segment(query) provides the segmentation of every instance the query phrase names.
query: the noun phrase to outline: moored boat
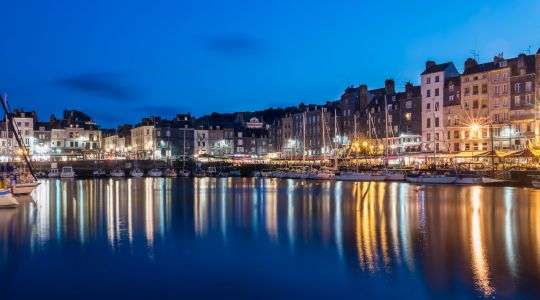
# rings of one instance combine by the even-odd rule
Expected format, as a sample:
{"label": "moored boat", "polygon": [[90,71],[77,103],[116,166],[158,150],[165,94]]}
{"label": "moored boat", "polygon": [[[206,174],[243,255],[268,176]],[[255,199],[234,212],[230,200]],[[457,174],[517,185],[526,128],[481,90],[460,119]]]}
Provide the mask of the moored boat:
{"label": "moored boat", "polygon": [[60,177],[60,171],[56,168],[51,169],[48,173],[48,177],[51,178],[56,178]]}
{"label": "moored boat", "polygon": [[139,178],[143,176],[144,174],[140,168],[135,168],[130,171],[130,176],[132,177]]}
{"label": "moored boat", "polygon": [[164,171],[163,175],[166,177],[171,177],[173,178],[178,176],[178,174],[174,169],[168,168]]}
{"label": "moored boat", "polygon": [[3,188],[1,189],[0,190],[0,208],[14,208],[18,206],[19,204],[18,202],[10,191],[9,188]]}
{"label": "moored boat", "polygon": [[179,171],[178,175],[181,177],[189,177],[191,174],[191,172],[185,169],[183,169]]}
{"label": "moored boat", "polygon": [[100,169],[93,171],[93,177],[101,178],[102,177],[106,177],[107,175],[107,174],[104,170]]}
{"label": "moored boat", "polygon": [[424,173],[420,173],[418,174],[410,174],[406,177],[406,181],[412,183],[417,183],[440,184],[450,184],[455,182],[458,178],[457,176],[453,176],[444,174],[434,174]]}
{"label": "moored boat", "polygon": [[31,193],[34,189],[40,185],[40,182],[36,181],[32,181],[28,182],[17,182],[13,185],[12,189],[12,193],[15,195],[27,195]]}
{"label": "moored boat", "polygon": [[60,176],[62,178],[73,178],[77,175],[76,174],[74,170],[71,166],[64,166],[61,171]]}
{"label": "moored boat", "polygon": [[124,170],[123,170],[119,168],[117,168],[113,169],[110,173],[110,176],[116,178],[125,177],[125,173]]}
{"label": "moored boat", "polygon": [[163,174],[164,173],[160,170],[156,168],[154,168],[150,170],[147,173],[147,175],[150,177],[161,177]]}
{"label": "moored boat", "polygon": [[367,172],[347,172],[345,173],[339,173],[341,174],[335,176],[336,181],[337,180],[348,181],[382,181],[386,179],[386,176],[382,174]]}

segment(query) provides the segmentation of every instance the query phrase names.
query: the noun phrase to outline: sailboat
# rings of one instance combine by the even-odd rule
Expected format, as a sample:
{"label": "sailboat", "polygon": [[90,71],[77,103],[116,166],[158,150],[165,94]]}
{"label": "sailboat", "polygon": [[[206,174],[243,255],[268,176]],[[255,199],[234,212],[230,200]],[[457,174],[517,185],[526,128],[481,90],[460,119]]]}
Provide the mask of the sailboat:
{"label": "sailboat", "polygon": [[[0,101],[4,110],[6,117],[6,126],[10,128],[19,146],[22,150],[22,155],[27,168],[29,170],[29,174],[27,173],[19,174],[19,176],[15,176],[14,182],[11,188],[11,193],[1,190],[0,194],[5,200],[5,204],[12,207],[13,203],[10,198],[11,194],[20,195],[27,195],[31,193],[40,183],[37,179],[33,170],[33,168],[28,157],[28,150],[26,146],[22,143],[22,139],[19,135],[19,131],[16,124],[10,116],[10,110],[8,110],[8,106],[7,99],[3,99],[0,95]],[[1,202],[0,206],[2,206]]]}
{"label": "sailboat", "polygon": [[186,145],[186,131],[184,127],[183,134],[183,150],[182,165],[182,169],[179,171],[178,175],[182,177],[189,177],[191,174],[191,172],[185,168],[185,163]]}
{"label": "sailboat", "polygon": [[167,158],[169,161],[169,168],[165,169],[165,170],[163,173],[164,176],[174,178],[178,176],[178,174],[174,168],[173,169],[172,154],[171,150],[170,133],[170,129],[169,127],[168,138],[168,158]]}
{"label": "sailboat", "polygon": [[[147,172],[147,175],[150,177],[160,177],[164,174],[163,173],[160,169],[156,168],[155,150],[153,148],[152,152],[153,164],[153,168]],[[154,121],[154,128],[152,132],[154,141],[155,139],[155,118]]]}

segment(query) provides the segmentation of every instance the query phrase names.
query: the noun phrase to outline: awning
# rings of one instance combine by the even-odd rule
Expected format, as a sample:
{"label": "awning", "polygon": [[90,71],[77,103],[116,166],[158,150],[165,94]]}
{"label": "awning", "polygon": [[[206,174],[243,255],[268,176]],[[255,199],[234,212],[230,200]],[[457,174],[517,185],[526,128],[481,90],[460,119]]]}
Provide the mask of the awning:
{"label": "awning", "polygon": [[477,157],[481,154],[485,153],[485,151],[462,151],[464,152],[460,152],[453,155],[454,158],[470,158]]}
{"label": "awning", "polygon": [[492,151],[488,151],[475,155],[475,157],[496,157],[501,158],[507,155],[508,154],[500,151],[494,150],[490,150]]}
{"label": "awning", "polygon": [[540,155],[540,150],[536,150],[528,148],[506,155],[505,158],[530,158],[539,157]]}

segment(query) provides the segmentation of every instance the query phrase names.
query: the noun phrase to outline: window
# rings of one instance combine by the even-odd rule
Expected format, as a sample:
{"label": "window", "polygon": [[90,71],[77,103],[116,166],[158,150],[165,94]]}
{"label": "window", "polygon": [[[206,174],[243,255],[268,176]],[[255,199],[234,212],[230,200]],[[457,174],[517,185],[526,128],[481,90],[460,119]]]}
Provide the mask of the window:
{"label": "window", "polygon": [[508,84],[504,84],[503,87],[503,93],[506,93],[504,94],[508,93]]}
{"label": "window", "polygon": [[435,133],[435,140],[438,141],[439,139],[439,133]]}
{"label": "window", "polygon": [[429,118],[427,118],[426,123],[426,128],[430,128],[431,126],[431,119]]}
{"label": "window", "polygon": [[451,84],[449,86],[449,91],[452,92],[454,91],[454,86],[455,85]]}
{"label": "window", "polygon": [[473,93],[472,91],[473,95],[477,95],[479,92],[479,87],[475,85],[474,87],[473,85]]}
{"label": "window", "polygon": [[426,96],[426,97],[430,97],[431,95],[431,93],[429,89],[428,89],[426,93],[427,93]]}
{"label": "window", "polygon": [[473,103],[472,108],[474,109],[478,109],[479,107],[479,101],[477,100],[473,100]]}
{"label": "window", "polygon": [[449,101],[452,102],[454,101],[454,95],[450,95],[449,97]]}
{"label": "window", "polygon": [[494,121],[497,122],[499,121],[499,115],[500,114],[496,113],[494,115]]}
{"label": "window", "polygon": [[514,99],[514,104],[515,106],[519,106],[520,104],[520,96],[518,95],[519,96],[515,96]]}
{"label": "window", "polygon": [[[503,76],[503,81],[506,81],[508,78],[508,73],[504,73]],[[506,60],[504,63],[506,67]]]}
{"label": "window", "polygon": [[494,99],[494,103],[493,107],[496,108],[500,107],[499,106],[499,99]]}
{"label": "window", "polygon": [[495,74],[493,80],[494,82],[498,82],[499,80],[499,74]]}
{"label": "window", "polygon": [[432,134],[428,133],[426,135],[426,140],[429,141],[431,140],[431,135]]}
{"label": "window", "polygon": [[488,90],[488,88],[487,84],[483,84],[482,87],[482,94],[487,94]]}
{"label": "window", "polygon": [[440,76],[435,76],[435,82],[439,82],[440,78]]}
{"label": "window", "polygon": [[411,109],[412,107],[412,101],[406,101],[406,109]]}
{"label": "window", "polygon": [[[506,67],[507,65],[507,61],[500,61],[499,63],[499,67]],[[506,75],[505,73],[504,75]]]}
{"label": "window", "polygon": [[432,78],[428,77],[426,79],[426,84],[430,84],[431,83],[431,79]]}
{"label": "window", "polygon": [[499,85],[495,85],[497,86],[494,86],[494,94],[498,95],[500,91],[499,90]]}
{"label": "window", "polygon": [[532,91],[532,82],[530,81],[528,82],[526,82],[525,86],[525,90],[528,92]]}
{"label": "window", "polygon": [[521,91],[521,83],[516,83],[514,86],[514,90],[517,94],[518,93]]}
{"label": "window", "polygon": [[525,95],[525,100],[526,104],[532,104],[531,100],[531,96],[532,95],[529,94]]}
{"label": "window", "polygon": [[470,94],[470,88],[468,87],[467,86],[464,90],[464,92],[465,96],[469,96]]}
{"label": "window", "polygon": [[459,132],[460,131],[456,130],[454,132],[454,139],[459,139]]}
{"label": "window", "polygon": [[435,91],[435,96],[439,96],[439,88],[436,88]]}
{"label": "window", "polygon": [[437,117],[435,117],[435,127],[439,127],[439,118]]}
{"label": "window", "polygon": [[439,111],[439,102],[435,102],[435,111]]}
{"label": "window", "polygon": [[389,104],[387,107],[387,111],[391,111],[392,109],[392,104]]}
{"label": "window", "polygon": [[508,107],[508,100],[509,99],[505,98],[503,100],[503,107]]}
{"label": "window", "polygon": [[430,111],[431,107],[431,104],[430,106],[431,103],[427,103],[426,106],[426,110],[429,111]]}
{"label": "window", "polygon": [[454,143],[454,152],[459,152],[459,143]]}
{"label": "window", "polygon": [[412,115],[409,111],[407,114],[406,112],[404,116],[405,120],[410,121],[412,119]]}

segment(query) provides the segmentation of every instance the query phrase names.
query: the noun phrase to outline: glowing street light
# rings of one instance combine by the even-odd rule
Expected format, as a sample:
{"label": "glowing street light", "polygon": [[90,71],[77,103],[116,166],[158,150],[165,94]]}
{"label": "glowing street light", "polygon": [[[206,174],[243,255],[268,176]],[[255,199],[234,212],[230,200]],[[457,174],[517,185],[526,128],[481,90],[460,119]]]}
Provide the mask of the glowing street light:
{"label": "glowing street light", "polygon": [[477,124],[472,124],[471,126],[471,130],[475,132],[479,130],[480,126]]}

